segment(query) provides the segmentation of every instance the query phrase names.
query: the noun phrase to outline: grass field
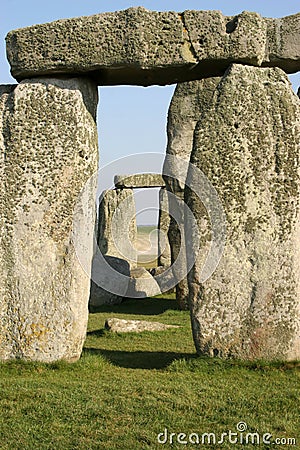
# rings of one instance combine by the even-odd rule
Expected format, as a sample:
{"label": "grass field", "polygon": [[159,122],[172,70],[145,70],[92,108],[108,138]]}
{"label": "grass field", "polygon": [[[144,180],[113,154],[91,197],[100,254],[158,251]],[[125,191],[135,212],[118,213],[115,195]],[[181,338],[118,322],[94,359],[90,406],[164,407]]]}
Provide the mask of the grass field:
{"label": "grass field", "polygon": [[[102,308],[101,312],[90,315],[88,334],[82,358],[76,364],[56,363],[48,365],[35,363],[13,362],[0,364],[0,450],[50,449],[54,450],[83,449],[123,450],[201,448],[209,449],[260,448],[265,449],[300,448],[299,397],[299,363],[276,363],[227,361],[195,357],[188,312],[178,310],[172,295],[153,299],[129,300],[118,306]],[[271,440],[294,438],[298,440],[298,445],[248,444],[236,444],[228,442],[213,444],[213,436],[204,436],[204,445],[177,443],[178,433],[184,433],[193,441],[198,436],[202,440],[202,433],[216,433],[216,440],[220,440],[222,433],[237,432],[236,425],[241,422],[247,423],[247,431],[253,433],[258,432],[261,439],[264,433],[273,434]],[[182,326],[162,332],[133,334],[111,334],[103,329],[105,318],[111,317],[134,318],[159,321]],[[165,428],[174,443],[159,444],[157,438],[159,432],[162,443],[165,438]],[[182,434],[178,440],[186,440]]]}

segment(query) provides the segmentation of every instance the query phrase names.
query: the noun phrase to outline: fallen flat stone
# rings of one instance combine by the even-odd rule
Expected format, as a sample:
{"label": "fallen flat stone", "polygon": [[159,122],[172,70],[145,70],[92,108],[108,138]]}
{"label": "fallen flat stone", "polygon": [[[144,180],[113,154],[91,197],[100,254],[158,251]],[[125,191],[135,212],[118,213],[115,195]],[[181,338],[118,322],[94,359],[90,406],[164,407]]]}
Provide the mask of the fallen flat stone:
{"label": "fallen flat stone", "polygon": [[137,188],[158,187],[162,187],[166,185],[163,179],[162,175],[158,174],[146,173],[144,174],[122,175],[116,175],[114,178],[114,183],[117,188]]}
{"label": "fallen flat stone", "polygon": [[149,331],[153,332],[158,331],[164,331],[170,329],[180,328],[180,326],[172,325],[167,325],[159,322],[155,322],[135,320],[129,320],[114,318],[110,318],[105,321],[105,328],[110,331],[120,333],[133,332],[140,333],[138,332]]}
{"label": "fallen flat stone", "polygon": [[28,77],[63,74],[83,74],[91,76],[100,85],[131,84],[147,86],[153,84],[167,84],[198,79],[205,77],[222,75],[230,63],[236,62],[260,66],[267,65],[278,66],[290,73],[300,70],[299,14],[281,19],[264,19],[258,13],[244,12],[236,16],[224,16],[218,11],[155,12],[139,7],[120,11],[62,20],[11,31],[7,36],[7,53],[12,75],[19,81]]}
{"label": "fallen flat stone", "polygon": [[[186,239],[190,242],[188,256],[196,257],[196,262],[188,276],[192,329],[197,352],[205,355],[246,359],[299,359],[300,355],[300,303],[300,254],[299,250],[300,216],[299,150],[300,132],[300,102],[293,90],[286,74],[280,68],[260,68],[234,64],[228,70],[220,82],[211,100],[211,104],[200,118],[195,130],[191,162],[204,173],[216,190],[225,214],[227,233],[223,255],[214,273],[209,276],[202,272],[212,238],[210,221],[206,210],[192,189],[185,189],[185,200],[196,217],[201,238],[199,249],[195,243],[196,227],[192,228],[185,222]],[[195,172],[189,171],[187,179],[192,187],[200,184]],[[211,215],[216,224],[220,219],[213,210]]]}
{"label": "fallen flat stone", "polygon": [[[0,87],[0,171],[1,177],[0,200],[0,360],[17,358],[47,362],[63,359],[71,362],[79,358],[86,335],[91,266],[93,251],[92,238],[94,233],[96,184],[81,193],[88,180],[97,171],[98,159],[98,139],[95,119],[98,99],[97,88],[93,82],[85,78],[58,79],[52,78],[39,78],[21,82],[18,86]],[[84,248],[86,273],[77,257],[75,242]]]}

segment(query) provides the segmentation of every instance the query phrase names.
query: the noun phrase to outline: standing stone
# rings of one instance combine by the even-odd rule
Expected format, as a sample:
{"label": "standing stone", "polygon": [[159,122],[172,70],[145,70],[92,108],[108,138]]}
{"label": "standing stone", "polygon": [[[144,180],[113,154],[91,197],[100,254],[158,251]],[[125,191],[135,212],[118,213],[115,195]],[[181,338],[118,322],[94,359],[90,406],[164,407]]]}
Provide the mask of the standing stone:
{"label": "standing stone", "polygon": [[169,267],[171,264],[171,253],[170,246],[168,238],[168,231],[170,224],[169,208],[168,197],[168,193],[165,188],[161,188],[159,192],[159,206],[158,235],[158,266]]}
{"label": "standing stone", "polygon": [[[80,196],[81,192],[87,181],[97,169],[98,154],[97,143],[97,130],[95,120],[98,96],[96,87],[93,82],[82,78],[65,79],[39,78],[24,81],[17,86],[2,87],[0,91],[0,147],[1,151],[0,168],[1,177],[0,206],[1,211],[0,246],[0,360],[18,358],[48,362],[62,359],[71,361],[79,359],[86,333],[92,252],[95,194],[95,182]],[[73,240],[80,241],[85,250],[85,272],[77,258]]]}
{"label": "standing stone", "polygon": [[[89,305],[91,311],[95,311],[100,306],[107,304],[120,304],[127,292],[128,286],[130,279],[130,268],[135,268],[137,265],[137,251],[135,247],[135,243],[137,238],[137,230],[135,214],[135,203],[132,189],[113,189],[104,191],[101,196],[99,202],[98,225],[98,234],[97,238],[99,253],[94,256],[92,268],[92,274],[91,291]],[[113,271],[107,270],[106,263],[110,266]]]}
{"label": "standing stone", "polygon": [[135,247],[135,243],[137,238],[137,230],[135,212],[135,201],[132,189],[113,189],[104,191],[100,199],[99,205],[98,224],[98,242],[99,248],[102,254],[124,259],[129,262],[131,267],[136,267],[137,263],[137,251]]}
{"label": "standing stone", "polygon": [[[170,221],[168,236],[171,253],[171,259],[172,265],[178,257],[181,244],[185,249],[184,235],[183,231],[184,227],[183,203],[185,183],[181,181],[185,180],[188,168],[188,163],[192,150],[194,132],[197,122],[208,107],[216,87],[221,78],[209,78],[207,79],[183,83],[178,84],[175,91],[169,108],[167,130],[168,135],[167,154],[180,159],[182,163],[178,160],[174,163],[166,160],[167,168],[167,173],[172,176],[164,176],[167,188],[172,194],[169,199]],[[186,262],[182,259],[180,273],[173,274],[180,280],[176,287],[176,295],[177,301],[181,309],[188,309],[188,285],[186,276],[182,279],[182,273],[186,273],[185,268]]]}
{"label": "standing stone", "polygon": [[[224,357],[280,359],[296,359],[300,357],[299,335],[300,269],[300,191],[299,174],[300,104],[285,73],[279,68],[257,68],[240,65],[232,65],[219,84],[211,102],[211,106],[201,118],[196,127],[191,162],[203,171],[217,191],[226,216],[227,224],[227,238],[223,256],[216,270],[208,280],[203,283],[201,272],[206,251],[211,239],[210,227],[205,209],[190,189],[186,189],[185,198],[197,218],[201,239],[201,243],[197,261],[189,275],[189,289],[193,335],[198,353]],[[187,239],[193,241],[193,231],[186,226]],[[197,182],[190,171],[187,179],[192,185]],[[197,250],[191,245],[188,253],[193,253]]]}

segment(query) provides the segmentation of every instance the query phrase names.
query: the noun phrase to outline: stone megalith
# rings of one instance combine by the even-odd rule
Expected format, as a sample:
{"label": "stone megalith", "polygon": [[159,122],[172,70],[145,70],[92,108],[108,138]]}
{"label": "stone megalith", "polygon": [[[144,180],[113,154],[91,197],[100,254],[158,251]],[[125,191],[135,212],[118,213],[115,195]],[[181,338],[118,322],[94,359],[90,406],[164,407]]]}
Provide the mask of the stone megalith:
{"label": "stone megalith", "polygon": [[[300,190],[299,174],[300,104],[285,73],[280,68],[258,68],[240,65],[232,65],[220,82],[212,98],[210,107],[198,122],[195,132],[191,162],[205,174],[217,191],[226,216],[227,236],[224,253],[216,270],[210,278],[203,282],[202,267],[212,236],[207,213],[192,189],[186,188],[184,197],[197,219],[201,240],[197,261],[189,275],[189,298],[194,340],[198,354],[215,355],[223,357],[282,359],[296,359],[300,357],[299,335],[300,319],[299,315],[300,291]],[[186,239],[193,241],[193,231],[186,225]],[[187,180],[192,185],[198,182],[190,171]],[[198,251],[191,245],[188,254]]]}
{"label": "stone megalith", "polygon": [[168,232],[170,224],[169,206],[168,197],[168,193],[166,188],[161,188],[159,192],[159,207],[158,230],[158,266],[165,267],[169,267],[171,264],[171,253],[169,241],[168,236]]}
{"label": "stone megalith", "polygon": [[[137,251],[135,247],[135,243],[137,238],[137,230],[135,214],[135,202],[132,189],[110,189],[103,192],[99,200],[97,240],[100,257],[96,254],[93,260],[92,273],[91,290],[89,303],[91,311],[95,310],[100,306],[106,304],[117,304],[121,303],[127,291],[130,278],[130,268],[135,268],[137,265]],[[127,279],[127,283],[122,291],[121,282],[122,275],[124,276],[123,281]],[[107,271],[105,267],[106,262],[114,272]],[[121,293],[115,292],[116,285],[119,285],[117,290]],[[101,283],[96,283],[98,278]],[[100,258],[103,255],[104,260]]]}
{"label": "stone megalith", "polygon": [[[0,359],[4,360],[16,358],[49,362],[62,359],[70,361],[79,359],[86,334],[90,280],[90,269],[93,251],[94,211],[96,189],[95,182],[80,195],[87,181],[97,169],[98,157],[97,130],[95,120],[98,97],[96,84],[85,78],[58,79],[52,78],[37,78],[23,81],[19,86],[0,87],[0,147],[1,151],[0,168],[1,175],[0,208],[1,212],[0,245]],[[85,271],[76,256],[74,242],[79,242],[85,253]]]}
{"label": "stone megalith", "polygon": [[12,74],[18,81],[29,77],[76,73],[91,76],[99,85],[130,84],[148,86],[152,84],[167,84],[223,75],[229,64],[234,62],[260,66],[278,66],[290,74],[300,70],[299,44],[300,13],[279,19],[266,19],[254,12],[243,12],[235,16],[225,16],[219,11],[185,11],[181,13],[170,11],[157,12],[138,7],[125,10],[62,20],[11,31],[6,37],[8,58]]}
{"label": "stone megalith", "polygon": [[137,266],[137,251],[134,245],[137,238],[137,229],[135,213],[135,201],[132,189],[111,189],[103,192],[99,202],[98,227],[98,235],[97,239],[99,248],[102,254],[108,255],[127,260],[132,268]]}
{"label": "stone megalith", "polygon": [[[172,265],[178,257],[181,245],[185,249],[184,234],[184,209],[182,204],[184,197],[184,189],[185,185],[181,180],[186,178],[190,156],[192,151],[194,131],[197,123],[204,112],[209,106],[216,87],[220,80],[219,76],[215,78],[210,78],[178,84],[176,88],[169,107],[167,129],[168,140],[166,153],[179,159],[174,162],[171,160],[166,159],[165,168],[165,172],[172,176],[164,176],[166,184],[167,190],[171,192],[169,200],[170,219],[168,233],[168,237],[170,248]],[[175,275],[179,281],[176,287],[176,295],[177,301],[181,309],[188,309],[188,285],[186,276],[182,279],[181,273],[186,273],[185,268],[186,263],[183,258],[180,262],[180,274],[175,271]]]}
{"label": "stone megalith", "polygon": [[153,173],[137,173],[139,174],[121,175],[116,175],[114,178],[114,183],[116,188],[145,188],[164,187],[165,183],[161,174]]}

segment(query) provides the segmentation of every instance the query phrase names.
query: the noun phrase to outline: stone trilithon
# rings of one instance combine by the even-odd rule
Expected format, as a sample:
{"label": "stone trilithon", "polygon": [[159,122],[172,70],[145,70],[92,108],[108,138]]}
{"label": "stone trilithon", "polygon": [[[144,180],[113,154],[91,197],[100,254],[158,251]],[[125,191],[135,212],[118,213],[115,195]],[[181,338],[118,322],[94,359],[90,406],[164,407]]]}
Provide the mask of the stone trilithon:
{"label": "stone trilithon", "polygon": [[[227,239],[224,254],[216,271],[204,284],[200,274],[211,237],[211,230],[205,209],[193,192],[193,172],[184,171],[191,188],[176,182],[176,167],[166,178],[166,187],[176,198],[169,208],[175,210],[178,223],[161,216],[162,227],[169,228],[170,250],[162,264],[177,257],[180,239],[188,257],[196,257],[196,261],[188,277],[183,279],[177,287],[177,298],[182,308],[190,307],[194,340],[198,353],[225,357],[283,359],[300,358],[299,337],[300,268],[299,99],[293,92],[286,74],[300,71],[300,14],[279,19],[266,19],[255,13],[245,12],[233,17],[214,11],[154,12],[139,7],[127,10],[53,22],[10,32],[6,38],[8,60],[19,85],[0,86],[0,249],[0,360],[20,358],[50,362],[61,359],[72,361],[80,357],[86,332],[95,217],[95,183],[82,191],[97,170],[98,158],[96,118],[97,85],[131,84],[144,86],[185,82],[178,86],[170,108],[167,153],[189,161],[203,172],[217,191],[227,219]],[[195,236],[186,222],[185,235],[180,237],[178,231],[187,220],[179,209],[183,198],[194,213],[200,233],[200,249],[195,244]],[[85,271],[76,256],[75,241],[84,251]],[[105,256],[127,274],[130,266],[119,266],[120,258],[114,254]],[[155,176],[151,182],[164,186]]]}

